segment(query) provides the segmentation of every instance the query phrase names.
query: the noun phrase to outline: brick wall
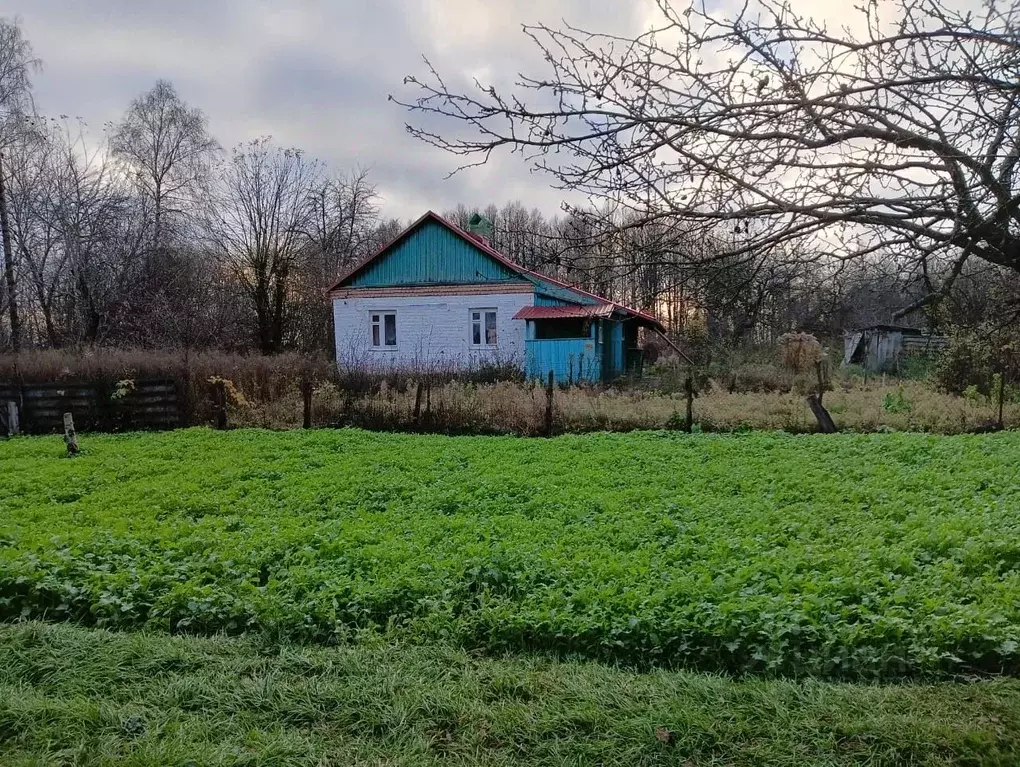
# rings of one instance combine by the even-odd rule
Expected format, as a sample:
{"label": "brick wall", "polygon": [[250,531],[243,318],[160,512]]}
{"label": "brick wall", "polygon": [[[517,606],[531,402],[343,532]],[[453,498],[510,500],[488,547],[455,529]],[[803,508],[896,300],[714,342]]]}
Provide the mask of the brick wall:
{"label": "brick wall", "polygon": [[[511,319],[519,309],[534,304],[534,293],[513,292],[470,295],[402,295],[336,298],[333,302],[337,359],[341,366],[411,368],[469,368],[484,363],[516,364],[523,368],[525,349],[525,321]],[[471,311],[475,309],[495,309],[497,313],[497,347],[493,349],[476,349],[471,346]],[[397,317],[397,349],[372,349],[371,344],[371,312],[394,312]]]}

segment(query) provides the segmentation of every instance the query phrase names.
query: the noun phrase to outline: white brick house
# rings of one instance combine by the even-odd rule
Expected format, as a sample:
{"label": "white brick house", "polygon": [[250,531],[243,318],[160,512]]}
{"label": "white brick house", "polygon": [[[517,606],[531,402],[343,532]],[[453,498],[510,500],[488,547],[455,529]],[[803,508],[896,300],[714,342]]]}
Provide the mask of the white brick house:
{"label": "white brick house", "polygon": [[512,365],[537,378],[553,371],[559,380],[606,380],[626,372],[636,348],[638,326],[663,329],[655,318],[516,265],[491,248],[485,236],[464,231],[430,211],[377,253],[341,277],[330,289],[334,319],[336,358],[339,366],[381,369],[466,369],[488,364]]}

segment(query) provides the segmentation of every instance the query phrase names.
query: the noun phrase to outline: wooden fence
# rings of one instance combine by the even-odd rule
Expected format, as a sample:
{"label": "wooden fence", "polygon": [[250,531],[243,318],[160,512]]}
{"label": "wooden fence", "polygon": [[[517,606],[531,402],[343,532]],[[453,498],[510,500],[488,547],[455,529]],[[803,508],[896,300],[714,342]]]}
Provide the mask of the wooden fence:
{"label": "wooden fence", "polygon": [[138,380],[129,385],[71,382],[18,384],[0,383],[0,411],[4,412],[0,436],[7,434],[7,402],[13,401],[17,407],[20,432],[28,434],[58,433],[63,431],[63,413],[72,413],[78,431],[111,431],[173,429],[184,425],[181,394],[175,382],[170,380]]}

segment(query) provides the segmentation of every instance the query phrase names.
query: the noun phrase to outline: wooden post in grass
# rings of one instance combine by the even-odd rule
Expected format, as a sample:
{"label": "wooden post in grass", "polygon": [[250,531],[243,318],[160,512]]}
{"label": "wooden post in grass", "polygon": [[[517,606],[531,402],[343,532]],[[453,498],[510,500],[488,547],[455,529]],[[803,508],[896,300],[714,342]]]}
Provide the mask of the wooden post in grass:
{"label": "wooden post in grass", "polygon": [[431,380],[426,381],[426,390],[424,418],[426,423],[431,422]]}
{"label": "wooden post in grass", "polygon": [[224,381],[220,380],[213,381],[211,389],[211,394],[214,413],[215,427],[218,430],[225,430],[227,426],[226,390]]}
{"label": "wooden post in grass", "polygon": [[306,373],[303,377],[301,383],[301,389],[303,405],[303,429],[310,429],[312,426],[312,402],[313,388],[310,376]]}
{"label": "wooden post in grass", "polygon": [[77,455],[79,451],[72,413],[68,412],[63,414],[64,435],[64,439],[67,449],[68,454],[71,456]]}
{"label": "wooden post in grass", "polygon": [[685,380],[684,387],[686,399],[685,431],[690,434],[693,430],[693,408],[694,388],[692,375],[688,374]]}
{"label": "wooden post in grass", "polygon": [[550,370],[548,376],[548,380],[546,388],[546,407],[544,425],[544,431],[547,436],[551,436],[553,429],[554,384],[555,382],[554,372]]}
{"label": "wooden post in grass", "polygon": [[807,397],[807,402],[819,424],[820,430],[824,433],[835,433],[838,431],[829,413],[822,405],[819,396],[813,393]]}
{"label": "wooden post in grass", "polygon": [[419,424],[421,416],[422,396],[422,384],[420,380],[416,383],[415,404],[414,402],[413,420],[415,425]]}
{"label": "wooden post in grass", "polygon": [[19,415],[17,403],[13,400],[9,400],[3,403],[6,416],[6,436],[11,437],[20,433]]}
{"label": "wooden post in grass", "polygon": [[1005,374],[1004,372],[1000,372],[998,381],[997,402],[998,409],[997,426],[998,430],[1004,430],[1004,396]]}

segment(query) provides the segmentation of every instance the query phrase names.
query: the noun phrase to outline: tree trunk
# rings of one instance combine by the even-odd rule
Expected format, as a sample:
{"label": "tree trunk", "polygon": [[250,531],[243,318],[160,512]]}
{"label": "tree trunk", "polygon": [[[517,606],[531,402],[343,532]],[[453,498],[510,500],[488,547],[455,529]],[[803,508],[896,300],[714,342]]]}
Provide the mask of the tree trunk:
{"label": "tree trunk", "polygon": [[282,352],[285,344],[285,335],[287,306],[286,301],[287,295],[288,269],[285,263],[279,267],[274,286],[272,313],[272,353]]}
{"label": "tree trunk", "polygon": [[821,432],[827,434],[836,433],[838,430],[828,411],[824,408],[817,394],[812,394],[807,397],[807,402],[818,422]]}
{"label": "tree trunk", "polygon": [[264,355],[270,355],[273,350],[273,326],[268,288],[260,284],[256,288],[253,302],[255,311],[257,328],[256,339],[260,352]]}
{"label": "tree trunk", "polygon": [[3,156],[0,152],[0,233],[4,255],[5,273],[5,279],[8,296],[8,303],[12,349],[16,353],[20,350],[21,340],[21,327],[16,298],[16,280],[14,266],[14,255],[11,241],[3,166],[2,167]]}
{"label": "tree trunk", "polygon": [[685,380],[684,387],[686,400],[685,431],[690,434],[693,430],[693,403],[694,393],[693,378],[691,374],[688,374]]}
{"label": "tree trunk", "polygon": [[303,428],[308,429],[312,428],[312,408],[313,386],[312,381],[308,373],[305,373],[301,382],[301,389],[303,405]]}

